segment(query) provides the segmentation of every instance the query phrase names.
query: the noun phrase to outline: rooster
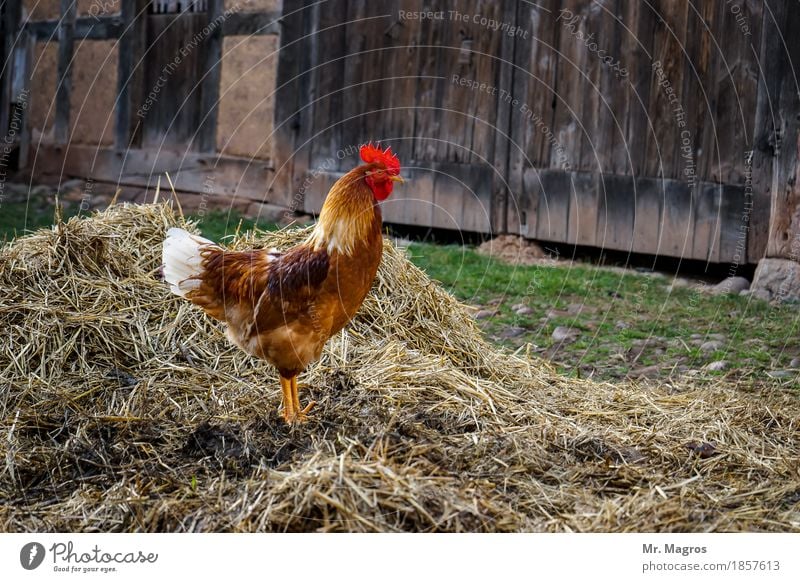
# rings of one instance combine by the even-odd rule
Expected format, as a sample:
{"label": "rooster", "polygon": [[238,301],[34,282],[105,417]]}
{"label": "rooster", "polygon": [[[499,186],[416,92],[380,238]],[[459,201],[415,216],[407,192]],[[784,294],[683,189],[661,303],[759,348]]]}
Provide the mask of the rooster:
{"label": "rooster", "polygon": [[226,336],[234,344],[252,356],[266,360],[277,368],[282,391],[283,417],[288,424],[305,421],[315,402],[302,407],[299,400],[297,377],[310,363],[318,359],[327,340],[344,327],[358,311],[374,280],[382,255],[382,215],[378,203],[390,196],[395,182],[402,182],[399,159],[389,149],[383,150],[370,144],[360,147],[362,164],[340,178],[330,190],[312,232],[306,241],[283,252],[265,249],[236,252],[226,250],[211,241],[178,228],[170,228],[163,245],[163,272],[172,292],[196,304],[212,317],[226,324]]}

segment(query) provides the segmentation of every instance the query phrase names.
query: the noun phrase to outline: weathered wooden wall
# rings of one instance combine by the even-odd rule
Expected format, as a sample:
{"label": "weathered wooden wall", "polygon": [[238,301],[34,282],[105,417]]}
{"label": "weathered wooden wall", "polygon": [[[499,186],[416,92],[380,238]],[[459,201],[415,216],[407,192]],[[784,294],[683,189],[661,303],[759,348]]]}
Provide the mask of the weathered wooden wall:
{"label": "weathered wooden wall", "polygon": [[[414,180],[385,207],[388,221],[487,232],[515,231],[530,238],[720,262],[755,262],[767,249],[772,177],[771,151],[765,149],[764,109],[775,95],[770,83],[783,74],[769,56],[786,25],[782,11],[788,2],[734,0],[730,2],[583,0],[519,2],[388,0],[369,3],[341,0],[322,3],[294,0],[285,3],[276,123],[277,179],[309,211],[317,211],[332,179],[353,165],[354,144],[378,138],[398,152]],[[487,28],[483,19],[517,26],[516,34]],[[439,18],[409,19],[402,14],[417,11],[440,13]]]}

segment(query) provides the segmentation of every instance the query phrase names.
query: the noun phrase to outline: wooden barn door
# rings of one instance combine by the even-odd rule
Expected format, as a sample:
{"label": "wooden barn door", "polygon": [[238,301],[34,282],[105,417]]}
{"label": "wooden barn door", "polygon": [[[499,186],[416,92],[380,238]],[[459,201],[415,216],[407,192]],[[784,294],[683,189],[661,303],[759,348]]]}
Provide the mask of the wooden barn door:
{"label": "wooden barn door", "polygon": [[150,5],[146,25],[146,42],[142,68],[144,72],[142,101],[141,146],[145,148],[190,151],[201,151],[202,124],[210,122],[202,116],[202,88],[201,81],[204,77],[207,58],[209,26],[206,0],[154,0]]}
{"label": "wooden barn door", "polygon": [[[306,0],[285,0],[276,110],[277,176],[307,212],[318,212],[333,180],[357,164],[357,146],[365,141],[376,140],[392,147],[402,161],[409,185],[398,188],[383,208],[387,222],[488,233],[502,228],[506,213],[497,206],[503,204],[509,106],[497,93],[510,88],[512,36],[491,31],[472,17],[502,22],[517,8],[515,1],[497,2],[470,0],[455,4],[445,1],[385,0],[374,2],[335,0],[317,4]],[[401,15],[422,10],[438,13],[442,18],[418,20]],[[489,88],[473,89],[473,83]]]}

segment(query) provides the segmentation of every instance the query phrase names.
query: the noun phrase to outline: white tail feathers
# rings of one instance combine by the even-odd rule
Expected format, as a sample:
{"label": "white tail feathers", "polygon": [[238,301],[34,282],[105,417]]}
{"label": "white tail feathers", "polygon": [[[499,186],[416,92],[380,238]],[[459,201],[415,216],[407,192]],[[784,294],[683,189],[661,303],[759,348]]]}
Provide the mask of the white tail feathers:
{"label": "white tail feathers", "polygon": [[194,277],[201,275],[202,267],[202,259],[201,252],[204,247],[217,246],[212,241],[178,228],[170,228],[163,244],[163,253],[162,258],[164,279],[170,284],[170,290],[176,295],[185,297],[188,292],[199,287],[200,281]]}

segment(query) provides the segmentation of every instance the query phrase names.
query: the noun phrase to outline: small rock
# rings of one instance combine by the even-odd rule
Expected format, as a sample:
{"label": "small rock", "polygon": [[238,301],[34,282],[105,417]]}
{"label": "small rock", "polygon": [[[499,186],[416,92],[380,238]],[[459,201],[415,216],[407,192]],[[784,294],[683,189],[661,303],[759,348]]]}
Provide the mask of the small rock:
{"label": "small rock", "polygon": [[617,329],[622,330],[630,328],[629,324],[623,321],[617,321],[615,325],[616,330]]}
{"label": "small rock", "polygon": [[751,290],[749,289],[744,289],[746,290],[741,290],[739,293],[740,296],[748,296],[752,294]]}
{"label": "small rock", "polygon": [[567,306],[567,312],[571,315],[575,315],[580,314],[583,309],[583,305],[582,304],[572,303]]}
{"label": "small rock", "polygon": [[800,301],[800,264],[792,260],[772,258],[765,258],[760,260],[755,272],[752,287],[753,291],[765,291],[769,293],[771,298],[781,302],[786,301]]}
{"label": "small rock", "polygon": [[751,295],[753,298],[768,302],[772,299],[772,294],[768,291],[764,289],[756,289],[751,291]]}
{"label": "small rock", "polygon": [[800,358],[794,358],[789,362],[789,367],[794,369],[799,368],[800,368]]}
{"label": "small rock", "polygon": [[574,328],[563,326],[556,327],[551,336],[553,340],[557,342],[568,341],[574,341],[580,333],[580,331]]}
{"label": "small rock", "polygon": [[727,338],[724,334],[716,333],[714,334],[709,334],[708,337],[711,340],[715,340],[720,342],[724,342]]}
{"label": "small rock", "polygon": [[685,445],[685,447],[698,456],[703,459],[709,458],[713,456],[717,453],[716,448],[713,444],[707,443],[708,442],[698,443],[693,441]]}
{"label": "small rock", "polygon": [[477,320],[486,319],[495,316],[498,312],[495,310],[491,310],[483,309],[474,314],[474,318]]}
{"label": "small rock", "polygon": [[513,338],[518,337],[524,334],[527,330],[521,327],[512,326],[505,329],[503,331],[500,335],[503,338]]}
{"label": "small rock", "polygon": [[720,361],[710,362],[706,367],[707,370],[712,371],[723,371],[727,369],[729,365],[727,361],[721,360]]}
{"label": "small rock", "polygon": [[516,314],[520,316],[530,315],[534,313],[534,310],[529,307],[525,306],[522,306],[522,307],[516,310],[515,311]]}
{"label": "small rock", "polygon": [[722,349],[723,345],[724,345],[722,341],[714,340],[704,342],[700,347],[701,351],[706,352],[711,352],[716,351]]}
{"label": "small rock", "polygon": [[526,307],[524,303],[520,303],[512,305],[511,309],[516,312],[517,311],[525,307]]}
{"label": "small rock", "polygon": [[745,277],[729,277],[725,279],[711,289],[712,294],[718,295],[725,294],[738,294],[741,290],[746,290],[750,288],[750,283]]}
{"label": "small rock", "polygon": [[784,379],[792,377],[796,375],[796,372],[791,370],[774,370],[766,373],[770,378],[777,379]]}
{"label": "small rock", "polygon": [[629,376],[634,378],[643,377],[654,377],[659,375],[661,368],[659,364],[642,367],[629,372]]}
{"label": "small rock", "polygon": [[690,337],[690,339],[694,340],[701,339],[704,337],[702,334],[691,334]]}

